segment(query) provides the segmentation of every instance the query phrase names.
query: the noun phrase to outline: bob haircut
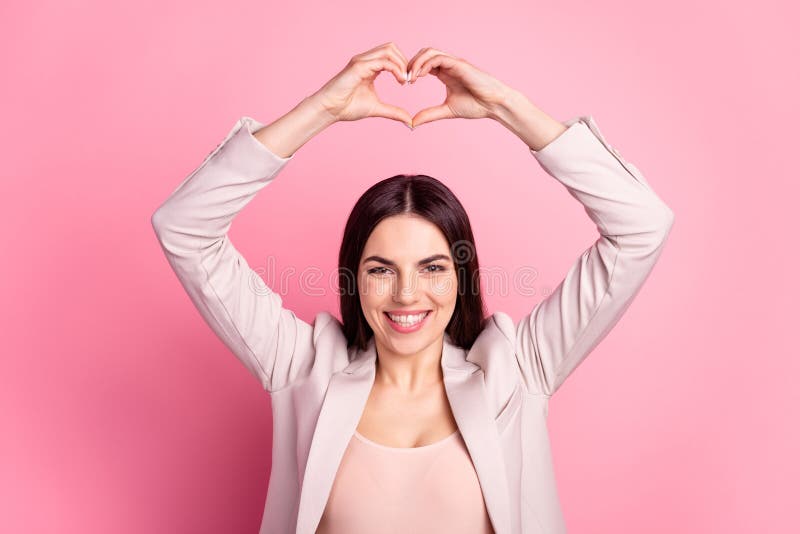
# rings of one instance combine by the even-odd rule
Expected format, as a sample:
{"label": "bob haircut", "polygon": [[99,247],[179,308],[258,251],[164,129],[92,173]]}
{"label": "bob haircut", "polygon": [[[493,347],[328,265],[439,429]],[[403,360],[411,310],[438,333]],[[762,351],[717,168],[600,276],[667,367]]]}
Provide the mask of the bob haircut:
{"label": "bob haircut", "polygon": [[447,186],[431,176],[400,174],[382,180],[365,191],[355,204],[346,223],[339,254],[339,281],[340,309],[348,347],[354,345],[363,352],[374,333],[366,320],[360,302],[358,284],[359,263],[367,241],[373,230],[383,219],[394,215],[413,214],[420,216],[437,226],[447,239],[450,253],[457,273],[458,295],[454,311],[445,331],[456,345],[469,349],[485,326],[486,318],[479,280],[479,262],[469,219],[461,203]]}

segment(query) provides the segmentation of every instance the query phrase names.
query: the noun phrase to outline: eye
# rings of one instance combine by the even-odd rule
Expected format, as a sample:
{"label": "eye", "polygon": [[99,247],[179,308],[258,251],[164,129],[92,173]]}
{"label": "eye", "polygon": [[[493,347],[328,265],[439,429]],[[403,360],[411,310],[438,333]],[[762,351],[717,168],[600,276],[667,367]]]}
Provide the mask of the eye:
{"label": "eye", "polygon": [[[436,272],[447,271],[446,267],[438,264],[431,264],[422,269],[427,273]],[[390,272],[388,268],[382,267],[373,267],[366,272],[369,274],[386,274]]]}

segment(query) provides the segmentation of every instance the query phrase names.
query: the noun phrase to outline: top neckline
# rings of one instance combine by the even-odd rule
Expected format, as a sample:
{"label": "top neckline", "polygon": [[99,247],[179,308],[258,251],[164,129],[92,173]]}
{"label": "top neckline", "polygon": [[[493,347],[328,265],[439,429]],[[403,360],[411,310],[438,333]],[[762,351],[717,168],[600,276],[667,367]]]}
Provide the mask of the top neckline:
{"label": "top neckline", "polygon": [[354,435],[361,441],[378,448],[391,451],[411,452],[428,450],[441,445],[453,439],[459,432],[458,428],[457,430],[448,436],[438,441],[425,445],[417,447],[393,447],[375,442],[365,437],[355,429]]}

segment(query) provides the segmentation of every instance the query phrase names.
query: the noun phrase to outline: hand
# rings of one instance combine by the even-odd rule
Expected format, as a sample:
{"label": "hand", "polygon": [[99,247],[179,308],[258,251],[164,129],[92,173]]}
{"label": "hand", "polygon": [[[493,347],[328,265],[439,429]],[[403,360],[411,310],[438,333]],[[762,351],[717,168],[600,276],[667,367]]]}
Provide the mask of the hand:
{"label": "hand", "polygon": [[383,70],[393,73],[401,85],[407,84],[406,73],[407,59],[395,44],[390,42],[379,46],[353,57],[343,69],[312,96],[336,121],[352,121],[370,117],[383,117],[399,121],[411,127],[412,120],[410,114],[402,108],[382,102],[375,91],[374,80]]}
{"label": "hand", "polygon": [[440,105],[423,109],[413,117],[412,127],[440,119],[459,118],[475,119],[480,118],[495,118],[502,108],[503,104],[511,93],[511,88],[464,60],[432,48],[423,48],[408,62],[409,83],[413,83],[420,77],[429,73],[437,77],[446,86],[447,94],[444,102]]}

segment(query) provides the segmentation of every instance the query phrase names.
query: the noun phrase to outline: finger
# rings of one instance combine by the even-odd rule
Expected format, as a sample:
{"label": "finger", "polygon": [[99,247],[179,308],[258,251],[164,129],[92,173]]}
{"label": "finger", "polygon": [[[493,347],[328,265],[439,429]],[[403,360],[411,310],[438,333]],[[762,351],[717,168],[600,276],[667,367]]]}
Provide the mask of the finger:
{"label": "finger", "polygon": [[406,69],[407,61],[400,51],[395,47],[388,49],[388,57],[392,58],[394,62],[398,67],[401,73],[401,80],[399,80],[401,84],[405,84],[409,82],[406,75]]}
{"label": "finger", "polygon": [[406,65],[406,62],[402,55],[398,51],[393,48],[386,48],[367,55],[365,55],[360,59],[373,59],[382,57],[385,58],[390,59],[396,62],[400,68],[404,70]]}
{"label": "finger", "polygon": [[429,56],[438,52],[435,49],[428,47],[420,50],[410,61],[407,69],[409,73],[409,83],[411,83],[411,80],[417,78],[413,75],[417,72],[421,62]]}
{"label": "finger", "polygon": [[360,57],[364,57],[375,52],[392,44],[391,42],[386,42],[355,56],[356,58]]}
{"label": "finger", "polygon": [[427,57],[439,53],[444,53],[437,49],[430,47],[426,47],[419,50],[412,58],[409,62],[409,67],[415,66],[419,66],[424,59],[421,57],[423,56]]}
{"label": "finger", "polygon": [[401,69],[405,70],[408,60],[399,48],[394,42],[389,42],[356,56],[359,59],[372,59],[376,57],[383,57],[390,56],[396,60]]}
{"label": "finger", "polygon": [[424,109],[419,112],[413,117],[412,126],[414,128],[425,123],[443,119],[455,118],[448,106],[444,104],[440,104],[440,105]]}
{"label": "finger", "polygon": [[402,66],[405,71],[405,69],[408,63],[408,59],[407,58],[400,49],[393,41],[391,44],[391,48],[396,51],[402,61]]}
{"label": "finger", "polygon": [[442,69],[447,70],[455,68],[458,64],[458,61],[453,57],[442,54],[438,54],[427,59],[420,65],[417,77],[421,77],[426,75],[433,69]]}
{"label": "finger", "polygon": [[361,59],[365,60],[384,59],[394,62],[401,74],[400,78],[398,80],[399,83],[404,84],[408,83],[405,74],[405,64],[404,60],[398,52],[391,48],[386,48]]}
{"label": "finger", "polygon": [[370,116],[381,117],[396,120],[405,124],[410,127],[412,126],[412,118],[407,111],[399,107],[381,102],[379,102],[372,111]]}
{"label": "finger", "polygon": [[387,58],[377,58],[369,60],[365,60],[362,62],[371,73],[373,80],[382,70],[390,71],[401,84],[406,84],[406,79],[404,73],[398,65],[393,61]]}
{"label": "finger", "polygon": [[428,48],[423,51],[416,57],[411,62],[408,69],[411,74],[409,77],[409,83],[413,83],[412,80],[414,81],[418,78],[421,67],[429,58],[438,55],[444,55],[450,57],[450,56],[436,49]]}
{"label": "finger", "polygon": [[430,50],[430,48],[422,48],[408,61],[407,68],[410,71],[411,68],[414,63],[421,54],[428,50]]}

